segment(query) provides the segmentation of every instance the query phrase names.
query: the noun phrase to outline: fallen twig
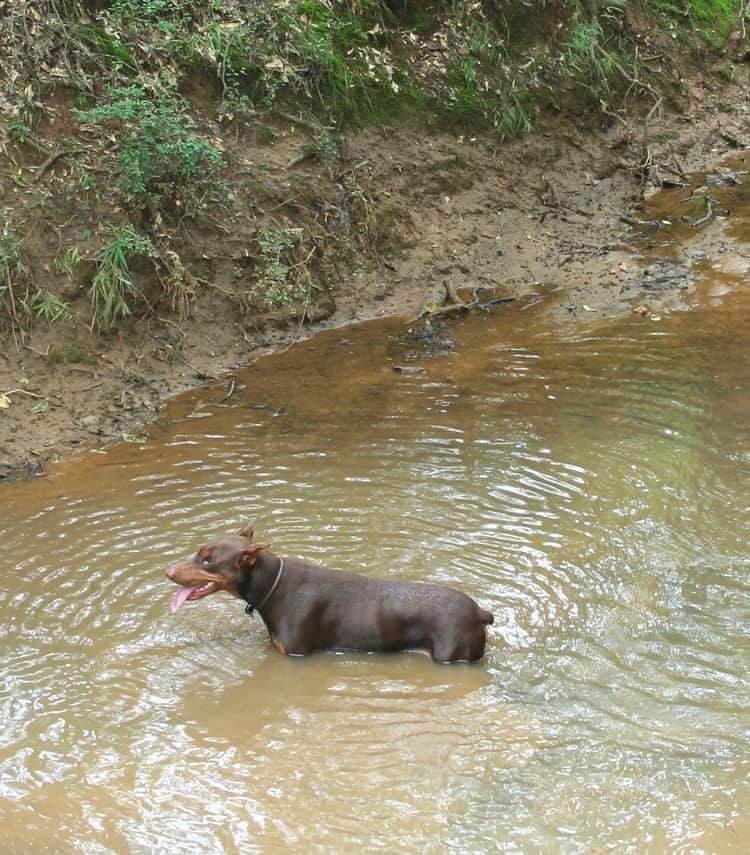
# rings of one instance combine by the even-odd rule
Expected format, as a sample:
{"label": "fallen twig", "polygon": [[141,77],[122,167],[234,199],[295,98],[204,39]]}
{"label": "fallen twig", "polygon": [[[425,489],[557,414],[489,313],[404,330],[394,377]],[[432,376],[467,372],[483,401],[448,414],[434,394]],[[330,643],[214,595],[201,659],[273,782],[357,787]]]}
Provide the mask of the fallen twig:
{"label": "fallen twig", "polygon": [[235,376],[232,376],[230,379],[229,389],[225,395],[221,399],[220,397],[219,403],[223,403],[229,399],[233,394],[236,389],[237,382]]}
{"label": "fallen twig", "polygon": [[43,358],[49,358],[50,348],[48,344],[46,351],[39,350],[28,344],[24,344],[24,347],[33,353]]}
{"label": "fallen twig", "polygon": [[620,220],[625,223],[632,226],[663,229],[670,224],[660,220],[643,220],[631,217],[627,215],[621,214],[620,216]]}
{"label": "fallen twig", "polygon": [[60,159],[68,155],[76,153],[83,150],[79,148],[80,149],[61,149],[54,152],[41,164],[34,179],[34,183],[38,183],[52,166]]}
{"label": "fallen twig", "polygon": [[413,320],[418,320],[424,317],[437,317],[457,313],[467,312],[476,309],[487,309],[493,306],[512,302],[518,299],[514,296],[509,297],[499,297],[484,301],[476,299],[469,302],[452,303],[437,307],[431,308],[424,306]]}
{"label": "fallen twig", "polygon": [[704,216],[693,222],[693,227],[698,228],[713,219],[714,215],[714,211],[713,202],[710,196],[706,196],[706,212]]}
{"label": "fallen twig", "polygon": [[44,399],[46,396],[39,394],[23,389],[14,389],[5,391],[0,389],[0,394],[6,396],[10,396],[16,394],[21,394],[38,399]]}
{"label": "fallen twig", "polygon": [[314,132],[320,132],[328,130],[335,130],[334,126],[325,126],[313,120],[303,118],[292,114],[277,110],[273,110],[275,114],[289,122],[305,127]]}

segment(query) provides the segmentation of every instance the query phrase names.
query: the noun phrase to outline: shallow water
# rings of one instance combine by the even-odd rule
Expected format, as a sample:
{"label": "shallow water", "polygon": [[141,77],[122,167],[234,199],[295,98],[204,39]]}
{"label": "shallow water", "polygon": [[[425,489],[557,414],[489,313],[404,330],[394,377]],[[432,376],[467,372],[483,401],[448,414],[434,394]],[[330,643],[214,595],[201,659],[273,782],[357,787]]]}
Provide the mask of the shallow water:
{"label": "shallow water", "polygon": [[[0,841],[5,851],[297,851],[725,853],[741,851],[750,837],[750,553],[748,548],[750,449],[750,293],[739,283],[717,290],[707,284],[689,314],[564,327],[550,325],[543,300],[521,303],[452,324],[453,349],[428,360],[396,319],[328,333],[263,361],[242,376],[246,387],[222,403],[224,386],[181,397],[144,445],[124,445],[59,465],[45,480],[3,486],[0,532],[7,556],[0,594],[2,677],[0,748]],[[370,574],[448,583],[467,591],[496,615],[485,660],[477,666],[437,666],[421,656],[319,655],[302,660],[282,657],[271,648],[261,621],[245,617],[241,603],[219,594],[169,615],[173,587],[162,570],[215,534],[237,531],[249,518],[276,552]],[[419,365],[424,374],[398,374],[391,364]]]}

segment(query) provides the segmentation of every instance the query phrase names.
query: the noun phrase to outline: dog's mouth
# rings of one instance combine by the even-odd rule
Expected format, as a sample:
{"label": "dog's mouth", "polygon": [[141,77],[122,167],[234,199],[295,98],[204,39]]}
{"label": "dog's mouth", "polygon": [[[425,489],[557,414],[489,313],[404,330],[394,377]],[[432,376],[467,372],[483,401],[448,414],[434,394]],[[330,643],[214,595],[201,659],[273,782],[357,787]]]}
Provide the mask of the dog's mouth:
{"label": "dog's mouth", "polygon": [[174,615],[187,601],[192,601],[200,599],[218,590],[220,586],[215,582],[209,581],[200,585],[194,586],[184,586],[180,588],[171,603],[171,611]]}

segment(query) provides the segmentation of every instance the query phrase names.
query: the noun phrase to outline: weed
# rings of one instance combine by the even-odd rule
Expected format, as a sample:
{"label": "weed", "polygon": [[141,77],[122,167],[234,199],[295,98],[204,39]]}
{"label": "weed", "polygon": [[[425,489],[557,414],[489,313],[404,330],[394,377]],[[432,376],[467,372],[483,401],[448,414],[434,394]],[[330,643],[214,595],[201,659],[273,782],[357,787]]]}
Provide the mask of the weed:
{"label": "weed", "polygon": [[595,21],[578,24],[573,30],[565,46],[563,58],[564,63],[573,74],[587,81],[595,92],[608,91],[611,77],[618,65],[618,59],[616,54],[605,49],[602,45],[604,33],[600,24]]}
{"label": "weed", "polygon": [[620,22],[625,12],[626,0],[608,0],[600,9],[599,14],[599,18],[604,21],[610,23],[615,23]]}
{"label": "weed", "polygon": [[23,144],[33,137],[32,131],[28,124],[19,116],[14,116],[9,119],[6,125],[7,134],[12,141],[17,144]]}
{"label": "weed", "polygon": [[29,305],[31,278],[23,257],[21,241],[17,238],[14,229],[6,223],[0,236],[0,323],[4,320],[9,323],[14,334],[22,331],[30,319]]}
{"label": "weed", "polygon": [[111,7],[113,17],[119,21],[128,22],[149,23],[167,18],[178,12],[180,4],[171,0],[113,0]]}
{"label": "weed", "polygon": [[332,169],[341,161],[341,141],[329,132],[324,130],[314,135],[313,141],[305,144],[303,147],[303,155],[307,158],[320,160],[328,167]]}
{"label": "weed", "polygon": [[56,256],[53,263],[56,271],[59,273],[72,274],[75,269],[80,263],[81,259],[80,250],[76,247],[70,247],[66,252],[61,255]]}
{"label": "weed", "polygon": [[446,106],[449,114],[461,121],[473,121],[478,118],[490,121],[499,130],[502,137],[521,135],[533,131],[534,104],[531,92],[524,88],[517,88],[516,82],[509,84],[497,81],[491,83],[487,77],[480,73],[480,64],[477,58],[469,56],[462,59],[450,68],[447,78],[450,96]]}
{"label": "weed", "polygon": [[512,89],[507,96],[501,93],[498,97],[498,106],[494,114],[494,123],[503,137],[522,135],[533,131],[533,122],[534,110],[533,97],[528,90],[518,90]]}
{"label": "weed", "polygon": [[260,255],[257,274],[257,282],[247,295],[251,298],[259,297],[266,306],[277,307],[304,299],[307,293],[307,288],[303,282],[295,281],[290,274],[292,269],[286,260],[287,254],[298,244],[300,229],[279,229],[263,228],[259,230],[258,243]]}
{"label": "weed", "polygon": [[113,239],[96,258],[97,269],[89,293],[92,313],[91,328],[99,331],[111,329],[118,320],[131,314],[130,300],[140,293],[133,281],[129,265],[132,258],[138,256],[154,259],[158,257],[158,252],[149,239],[141,235],[131,226],[112,229]]}
{"label": "weed", "polygon": [[73,109],[79,120],[96,124],[114,122],[120,126],[122,133],[117,182],[122,199],[126,204],[162,208],[166,202],[181,203],[180,195],[193,202],[196,191],[209,189],[223,163],[222,153],[208,141],[193,134],[196,125],[185,112],[184,105],[177,96],[167,94],[157,98],[150,97],[141,87],[134,85],[112,91],[109,103],[84,111]]}
{"label": "weed", "polygon": [[503,43],[495,30],[488,21],[482,18],[471,18],[469,22],[468,37],[468,47],[470,54],[485,63],[495,65],[505,54]]}
{"label": "weed", "polygon": [[224,26],[217,20],[207,22],[200,32],[177,33],[169,44],[181,64],[201,64],[215,70],[221,81],[224,101],[231,105],[221,112],[233,116],[258,105],[269,107],[277,103],[283,93],[306,97],[324,108],[334,120],[362,124],[374,116],[386,116],[385,104],[392,104],[399,89],[398,74],[386,50],[376,47],[383,8],[374,0],[344,4],[322,0],[258,0],[240,22],[230,27]]}
{"label": "weed", "polygon": [[448,95],[446,100],[445,107],[448,113],[459,119],[465,119],[477,116],[487,118],[489,109],[489,87],[484,79],[480,79],[478,71],[479,61],[473,55],[457,60],[449,66],[446,76]]}
{"label": "weed", "polygon": [[35,296],[31,305],[31,310],[35,318],[40,318],[49,323],[54,323],[60,321],[69,321],[75,319],[76,314],[70,304],[56,295],[48,291],[43,290],[39,290]]}
{"label": "weed", "polygon": [[273,145],[277,139],[277,135],[273,129],[265,125],[261,125],[256,128],[256,136],[257,142],[261,145]]}

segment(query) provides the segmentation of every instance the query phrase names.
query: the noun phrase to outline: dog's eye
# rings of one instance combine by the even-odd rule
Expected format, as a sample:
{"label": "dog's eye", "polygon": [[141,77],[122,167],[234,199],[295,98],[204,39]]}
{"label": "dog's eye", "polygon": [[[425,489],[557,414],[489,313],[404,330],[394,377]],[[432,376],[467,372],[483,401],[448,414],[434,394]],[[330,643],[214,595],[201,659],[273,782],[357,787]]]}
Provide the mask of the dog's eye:
{"label": "dog's eye", "polygon": [[211,560],[210,557],[204,557],[201,561],[202,566],[206,568],[209,568],[211,564]]}

